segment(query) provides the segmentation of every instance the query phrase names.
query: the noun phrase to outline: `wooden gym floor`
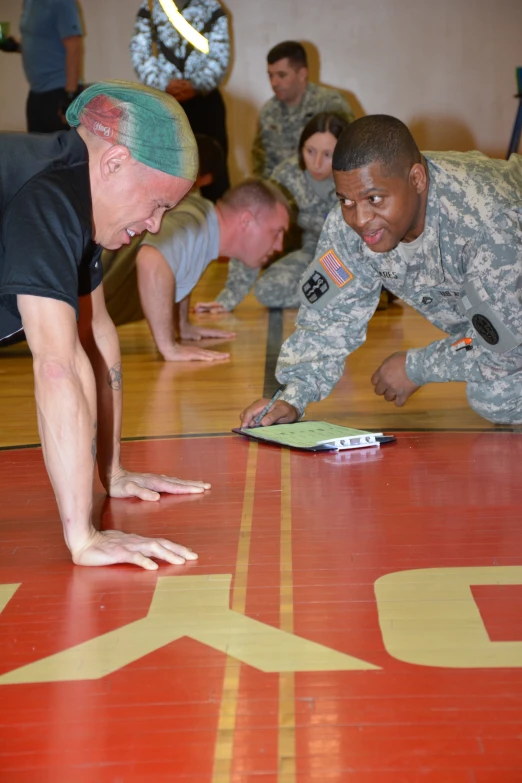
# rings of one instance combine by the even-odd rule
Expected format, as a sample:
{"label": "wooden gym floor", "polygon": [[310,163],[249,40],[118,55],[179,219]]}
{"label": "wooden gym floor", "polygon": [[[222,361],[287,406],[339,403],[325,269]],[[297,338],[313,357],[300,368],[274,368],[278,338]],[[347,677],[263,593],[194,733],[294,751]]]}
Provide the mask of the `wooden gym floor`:
{"label": "wooden gym floor", "polygon": [[[120,328],[125,387],[123,456],[126,466],[212,481],[212,490],[203,497],[163,497],[158,504],[106,499],[97,486],[96,512],[103,525],[171,538],[194,548],[201,556],[196,566],[162,566],[155,574],[124,566],[95,569],[78,568],[70,563],[38,445],[29,354],[24,346],[0,350],[0,488],[2,503],[0,534],[0,782],[5,783],[334,783],[522,783],[522,629],[521,434],[485,423],[468,408],[462,383],[423,388],[401,411],[374,397],[369,380],[372,370],[391,352],[436,340],[438,331],[408,308],[397,303],[372,319],[367,343],[349,359],[344,377],[330,398],[309,408],[308,416],[397,434],[395,445],[335,455],[297,453],[252,443],[230,433],[243,406],[274,389],[273,372],[280,339],[291,331],[295,313],[267,312],[251,298],[219,322],[238,331],[229,364],[168,365],[159,361],[144,323]],[[213,264],[193,300],[212,298],[224,282],[225,265]]]}

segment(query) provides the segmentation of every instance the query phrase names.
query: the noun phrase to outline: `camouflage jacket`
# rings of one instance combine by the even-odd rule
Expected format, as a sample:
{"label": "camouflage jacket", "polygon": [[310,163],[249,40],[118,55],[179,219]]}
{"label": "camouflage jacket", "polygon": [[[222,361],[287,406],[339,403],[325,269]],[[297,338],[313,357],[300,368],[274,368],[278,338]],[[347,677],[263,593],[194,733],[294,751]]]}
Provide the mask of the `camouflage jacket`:
{"label": "camouflage jacket", "polygon": [[296,154],[301,133],[308,121],[319,112],[336,112],[346,117],[349,122],[355,119],[351,107],[343,96],[337,91],[333,89],[309,83],[300,105],[290,107],[284,102],[279,100],[274,96],[263,105],[260,112],[257,131],[252,150],[254,173],[258,176],[269,177],[277,165],[287,158]]}
{"label": "camouflage jacket", "polygon": [[[522,158],[514,154],[509,161],[492,160],[478,152],[466,153],[427,153],[430,179],[423,242],[407,264],[398,248],[386,253],[374,253],[344,222],[339,204],[327,217],[314,260],[302,278],[302,304],[296,322],[296,330],[282,347],[276,375],[279,381],[288,385],[283,397],[302,413],[309,402],[327,397],[342,375],[346,356],[364,343],[368,322],[376,308],[382,284],[450,336],[424,347],[407,351],[406,373],[417,384],[454,380],[483,382],[510,375],[522,368]],[[456,341],[467,336],[472,339],[472,350],[457,350]]]}
{"label": "camouflage jacket", "polygon": [[[277,166],[270,179],[281,187],[297,214],[297,224],[303,229],[302,248],[312,259],[325,220],[329,212],[336,202],[335,187],[332,179],[330,188],[324,197],[317,192],[307,173],[299,168],[298,157],[295,155]],[[230,259],[226,285],[216,298],[227,310],[232,310],[247,296],[259,274],[259,270],[246,267],[236,259]]]}
{"label": "camouflage jacket", "polygon": [[[199,32],[203,33],[209,42],[209,54],[201,53],[185,40],[172,25],[162,8],[158,0],[153,0],[152,15],[152,25],[148,1],[144,0],[139,9],[130,46],[132,64],[141,82],[147,85],[164,91],[171,79],[188,79],[197,92],[207,93],[219,86],[225,75],[229,65],[230,47],[227,15],[218,0],[189,0],[182,11],[183,17]],[[153,40],[157,45],[157,58],[153,54]]]}
{"label": "camouflage jacket", "polygon": [[294,206],[297,213],[297,223],[303,231],[302,242],[302,249],[314,253],[327,215],[337,202],[333,177],[329,182],[331,186],[324,195],[320,194],[307,172],[300,169],[297,154],[280,163],[271,174],[271,180],[281,187],[292,206]]}

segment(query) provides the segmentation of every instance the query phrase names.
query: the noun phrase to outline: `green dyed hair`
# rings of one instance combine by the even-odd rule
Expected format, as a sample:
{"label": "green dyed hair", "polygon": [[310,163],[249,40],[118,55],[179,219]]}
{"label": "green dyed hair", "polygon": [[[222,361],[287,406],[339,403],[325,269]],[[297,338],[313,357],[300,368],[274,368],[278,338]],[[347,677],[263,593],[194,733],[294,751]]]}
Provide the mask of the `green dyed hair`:
{"label": "green dyed hair", "polygon": [[179,103],[171,96],[158,90],[139,84],[120,81],[95,83],[83,91],[67,109],[66,118],[71,127],[82,125],[95,135],[113,144],[121,144],[128,148],[132,156],[143,164],[171,175],[195,181],[198,169],[197,145],[186,115]]}

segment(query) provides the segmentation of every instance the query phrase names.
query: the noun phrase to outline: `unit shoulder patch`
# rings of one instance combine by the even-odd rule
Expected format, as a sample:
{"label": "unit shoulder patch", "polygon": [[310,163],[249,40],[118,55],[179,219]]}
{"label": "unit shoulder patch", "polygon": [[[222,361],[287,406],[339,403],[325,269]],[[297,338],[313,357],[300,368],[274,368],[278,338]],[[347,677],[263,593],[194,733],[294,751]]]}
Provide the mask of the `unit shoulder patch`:
{"label": "unit shoulder patch", "polygon": [[319,271],[314,271],[312,275],[303,283],[302,290],[306,298],[310,304],[315,304],[329,289],[329,284],[325,277]]}
{"label": "unit shoulder patch", "polygon": [[474,314],[471,319],[473,325],[478,334],[490,345],[495,345],[499,343],[499,335],[492,322],[485,316],[481,314]]}

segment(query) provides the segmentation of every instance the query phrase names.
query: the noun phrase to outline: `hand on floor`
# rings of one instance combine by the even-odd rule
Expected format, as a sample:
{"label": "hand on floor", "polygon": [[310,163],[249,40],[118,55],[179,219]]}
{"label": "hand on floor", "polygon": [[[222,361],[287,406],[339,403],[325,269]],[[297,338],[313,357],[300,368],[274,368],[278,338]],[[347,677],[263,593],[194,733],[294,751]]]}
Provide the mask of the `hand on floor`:
{"label": "hand on floor", "polygon": [[233,339],[237,336],[235,332],[228,332],[223,330],[201,326],[196,326],[192,324],[185,324],[180,327],[180,337],[185,340],[200,340],[206,338],[216,338]]}
{"label": "hand on floor", "polygon": [[165,361],[174,362],[199,361],[211,362],[228,360],[230,357],[230,353],[223,353],[192,346],[185,346],[177,343],[166,351],[161,351],[163,357]]}
{"label": "hand on floor", "polygon": [[143,537],[135,534],[127,534],[121,531],[113,530],[99,531],[93,530],[92,536],[82,548],[72,553],[74,564],[86,566],[102,566],[123,563],[130,563],[141,567],[147,570],[155,570],[159,568],[152,558],[163,560],[169,563],[182,565],[187,561],[197,560],[198,556],[192,550],[163,538],[156,539]]}
{"label": "hand on floor", "polygon": [[114,498],[124,498],[137,497],[143,500],[157,501],[161,493],[176,494],[188,494],[201,493],[210,488],[211,484],[200,481],[184,480],[179,478],[156,474],[131,472],[121,468],[119,472],[111,476],[107,489],[108,494]]}

